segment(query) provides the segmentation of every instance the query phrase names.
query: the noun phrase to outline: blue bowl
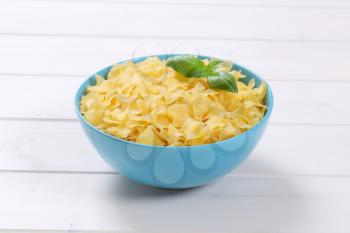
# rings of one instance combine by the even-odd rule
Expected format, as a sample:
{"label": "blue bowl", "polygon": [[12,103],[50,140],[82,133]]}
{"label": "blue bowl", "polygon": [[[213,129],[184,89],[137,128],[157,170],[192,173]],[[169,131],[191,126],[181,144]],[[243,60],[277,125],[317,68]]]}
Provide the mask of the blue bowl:
{"label": "blue bowl", "polygon": [[[110,166],[121,174],[137,182],[156,187],[162,188],[179,189],[195,187],[208,183],[226,174],[245,160],[255,147],[260,139],[268,123],[273,106],[273,96],[270,88],[267,84],[267,94],[265,100],[267,107],[267,111],[261,121],[249,130],[240,135],[216,143],[194,146],[171,146],[165,147],[140,144],[124,140],[110,135],[96,128],[84,119],[80,112],[79,107],[80,99],[86,92],[86,88],[90,85],[96,85],[95,73],[83,83],[78,90],[75,97],[75,111],[84,130],[89,139],[103,158]],[[242,66],[235,64],[234,68],[240,70],[247,76],[243,81],[247,82],[251,79],[255,79],[256,85],[260,85],[262,79],[256,74]],[[111,66],[98,71],[96,74],[106,78]],[[172,54],[170,55],[155,55],[163,60],[180,54]],[[132,60],[137,63],[144,60],[148,57],[140,57]],[[199,56],[200,59],[210,59],[211,57],[203,56]]]}

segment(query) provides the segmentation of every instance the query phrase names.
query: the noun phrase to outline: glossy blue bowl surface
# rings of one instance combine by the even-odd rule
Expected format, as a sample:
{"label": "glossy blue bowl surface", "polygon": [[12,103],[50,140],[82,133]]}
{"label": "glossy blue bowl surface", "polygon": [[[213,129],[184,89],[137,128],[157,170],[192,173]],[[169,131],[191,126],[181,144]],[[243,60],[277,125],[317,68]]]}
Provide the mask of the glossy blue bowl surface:
{"label": "glossy blue bowl surface", "polygon": [[[255,147],[260,139],[268,123],[273,106],[273,98],[271,90],[267,83],[267,94],[265,98],[265,103],[267,106],[267,110],[263,119],[255,126],[242,134],[220,142],[209,144],[194,146],[182,146],[178,147],[172,146],[165,147],[140,144],[124,140],[110,135],[96,128],[84,119],[80,112],[79,107],[80,99],[86,92],[86,88],[90,85],[95,85],[96,81],[95,76],[97,74],[106,78],[112,66],[101,70],[87,79],[80,87],[77,92],[75,98],[75,110],[79,120],[86,134],[91,142],[102,157],[109,165],[123,175],[135,181],[155,187],[177,189],[194,187],[206,184],[226,174],[236,167],[245,160]],[[234,63],[234,69],[240,70],[247,76],[243,82],[247,82],[251,79],[256,79],[256,85],[260,85],[262,79],[256,74],[244,67]],[[169,55],[154,55],[163,60],[181,54],[173,54]],[[144,60],[148,57],[142,57],[131,59],[136,63]],[[210,59],[211,57],[203,56],[199,56],[200,59]]]}

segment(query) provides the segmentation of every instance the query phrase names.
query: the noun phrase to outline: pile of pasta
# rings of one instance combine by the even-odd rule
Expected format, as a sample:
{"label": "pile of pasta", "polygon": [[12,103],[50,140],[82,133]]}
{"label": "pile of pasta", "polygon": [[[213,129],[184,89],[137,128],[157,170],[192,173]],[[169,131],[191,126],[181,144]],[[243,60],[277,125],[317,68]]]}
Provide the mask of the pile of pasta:
{"label": "pile of pasta", "polygon": [[240,134],[251,128],[263,118],[266,108],[263,100],[266,94],[266,86],[263,82],[259,87],[255,87],[255,83],[252,79],[247,85],[239,80],[245,77],[240,71],[231,70],[223,65],[219,68],[230,72],[237,83],[238,92],[234,93],[222,90],[216,90],[210,89],[205,78],[186,78],[169,67],[167,67],[165,62],[156,57],[151,57],[139,63],[130,62],[123,64],[117,64],[112,67],[106,79],[96,75],[96,85],[87,87],[87,93],[81,99],[80,110],[85,119],[99,129],[111,135],[127,140],[143,144],[162,146],[187,146],[205,144],[221,141]]}

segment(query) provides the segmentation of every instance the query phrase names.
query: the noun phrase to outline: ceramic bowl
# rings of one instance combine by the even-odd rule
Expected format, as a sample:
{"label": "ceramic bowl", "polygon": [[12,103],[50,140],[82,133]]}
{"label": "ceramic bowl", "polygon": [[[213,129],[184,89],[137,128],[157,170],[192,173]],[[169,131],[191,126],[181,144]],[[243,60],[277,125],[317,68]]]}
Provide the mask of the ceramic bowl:
{"label": "ceramic bowl", "polygon": [[[111,66],[97,72],[82,83],[75,96],[75,110],[79,120],[88,138],[102,157],[110,166],[121,174],[137,182],[148,185],[161,188],[179,189],[195,187],[211,182],[218,178],[223,176],[231,171],[244,161],[254,149],[262,136],[268,123],[273,106],[273,98],[271,90],[267,83],[267,94],[265,98],[265,103],[267,106],[267,110],[262,120],[249,130],[242,134],[223,141],[210,144],[194,146],[171,146],[165,147],[140,144],[124,140],[110,135],[96,128],[84,119],[79,110],[79,103],[81,98],[86,92],[86,88],[90,85],[95,85],[95,75],[97,74],[106,78]],[[262,78],[248,69],[235,63],[234,68],[242,71],[247,77],[242,81],[247,82],[251,79],[255,79],[256,85],[260,85]],[[154,55],[163,60],[180,54]],[[133,58],[132,60],[136,63],[144,60],[148,57]],[[210,59],[211,57],[203,56],[199,56],[200,59]]]}

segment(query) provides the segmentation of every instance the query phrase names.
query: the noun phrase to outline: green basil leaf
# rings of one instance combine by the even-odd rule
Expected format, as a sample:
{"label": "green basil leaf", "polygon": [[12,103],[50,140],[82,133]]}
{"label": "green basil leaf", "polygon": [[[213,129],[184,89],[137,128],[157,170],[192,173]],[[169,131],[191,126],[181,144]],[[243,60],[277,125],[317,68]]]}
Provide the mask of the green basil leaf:
{"label": "green basil leaf", "polygon": [[190,78],[197,78],[206,77],[211,74],[211,70],[205,65],[203,61],[199,59],[194,56],[186,55],[182,55],[184,56],[178,56],[170,58],[167,62],[166,65],[172,68],[184,76]]}
{"label": "green basil leaf", "polygon": [[221,71],[217,70],[218,66],[227,63],[225,66],[228,71],[232,66],[232,64],[225,61],[218,60],[214,60],[210,61],[208,65],[207,65],[201,60],[195,56],[189,55],[183,55],[181,56],[176,56],[168,59],[166,65],[170,67],[184,76],[188,78],[207,78],[210,87],[214,89],[219,89],[228,91],[233,92],[237,92],[238,90],[236,82],[230,73],[225,71]]}
{"label": "green basil leaf", "polygon": [[213,60],[209,62],[207,66],[209,69],[213,70],[217,68],[219,64],[220,64],[224,61],[218,60]]}
{"label": "green basil leaf", "polygon": [[237,93],[238,89],[236,83],[231,74],[221,71],[219,73],[218,71],[215,75],[211,76],[208,77],[208,82],[211,88],[215,89],[219,89],[228,91],[232,92]]}

